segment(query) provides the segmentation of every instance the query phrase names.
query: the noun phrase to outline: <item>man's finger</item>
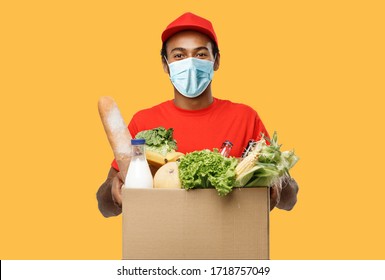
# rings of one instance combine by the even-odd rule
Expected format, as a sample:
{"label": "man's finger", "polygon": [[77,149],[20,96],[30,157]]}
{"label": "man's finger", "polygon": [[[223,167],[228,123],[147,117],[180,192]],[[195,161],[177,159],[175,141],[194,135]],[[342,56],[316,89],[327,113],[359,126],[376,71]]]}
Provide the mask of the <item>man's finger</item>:
{"label": "man's finger", "polygon": [[279,203],[280,199],[280,195],[281,189],[276,185],[274,185],[270,187],[270,211]]}
{"label": "man's finger", "polygon": [[123,184],[119,176],[117,176],[113,179],[111,191],[113,202],[120,207],[122,206],[122,196],[121,189]]}
{"label": "man's finger", "polygon": [[125,180],[125,176],[124,178],[122,172],[118,172],[117,175],[118,178],[121,183],[123,184]]}
{"label": "man's finger", "polygon": [[290,179],[289,181],[288,179],[287,185],[282,189],[281,198],[277,205],[277,208],[289,211],[294,207],[297,201],[297,196],[299,188],[297,183],[294,179]]}

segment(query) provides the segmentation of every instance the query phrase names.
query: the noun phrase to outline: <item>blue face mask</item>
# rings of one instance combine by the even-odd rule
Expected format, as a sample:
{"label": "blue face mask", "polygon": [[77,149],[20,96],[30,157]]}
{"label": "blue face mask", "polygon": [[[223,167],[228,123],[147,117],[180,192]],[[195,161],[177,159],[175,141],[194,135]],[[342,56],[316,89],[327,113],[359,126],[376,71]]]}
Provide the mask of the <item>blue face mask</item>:
{"label": "blue face mask", "polygon": [[182,60],[176,61],[168,64],[170,73],[170,79],[173,84],[178,91],[179,92],[186,97],[190,98],[194,98],[199,96],[207,88],[213,77],[214,71],[214,63],[213,61],[194,58],[187,58]]}

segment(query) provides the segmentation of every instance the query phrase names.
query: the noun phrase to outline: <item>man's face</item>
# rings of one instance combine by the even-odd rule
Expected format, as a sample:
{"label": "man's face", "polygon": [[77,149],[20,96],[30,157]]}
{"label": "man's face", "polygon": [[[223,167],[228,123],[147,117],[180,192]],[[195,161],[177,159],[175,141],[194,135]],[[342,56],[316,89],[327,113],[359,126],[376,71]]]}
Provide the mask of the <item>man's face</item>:
{"label": "man's face", "polygon": [[[169,38],[167,42],[166,50],[168,63],[192,57],[200,59],[215,61],[214,70],[217,70],[219,66],[219,56],[215,60],[213,53],[213,46],[212,42],[209,37],[201,33],[194,31],[183,31],[176,34]],[[167,64],[164,63],[164,69],[167,74],[168,70]]]}

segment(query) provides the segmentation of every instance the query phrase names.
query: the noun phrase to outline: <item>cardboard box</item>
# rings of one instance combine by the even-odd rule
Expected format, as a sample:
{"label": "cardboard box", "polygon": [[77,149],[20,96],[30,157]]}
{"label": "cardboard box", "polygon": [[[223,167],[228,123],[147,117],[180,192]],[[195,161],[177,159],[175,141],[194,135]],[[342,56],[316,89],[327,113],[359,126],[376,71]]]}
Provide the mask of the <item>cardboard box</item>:
{"label": "cardboard box", "polygon": [[269,188],[262,188],[238,188],[225,197],[220,197],[215,189],[196,189],[187,191],[182,189],[123,189],[123,259],[269,259]]}

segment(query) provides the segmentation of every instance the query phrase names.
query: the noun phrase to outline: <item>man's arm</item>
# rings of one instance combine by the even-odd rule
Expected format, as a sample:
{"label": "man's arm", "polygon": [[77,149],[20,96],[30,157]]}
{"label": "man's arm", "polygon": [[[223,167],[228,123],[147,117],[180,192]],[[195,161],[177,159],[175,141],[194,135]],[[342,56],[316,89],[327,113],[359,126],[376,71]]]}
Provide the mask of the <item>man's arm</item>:
{"label": "man's arm", "polygon": [[[97,192],[98,207],[103,216],[106,217],[116,216],[122,213],[121,204],[121,187],[123,183],[119,176],[119,172],[111,167],[108,174],[106,181],[100,186]],[[113,198],[113,193],[115,197]]]}

